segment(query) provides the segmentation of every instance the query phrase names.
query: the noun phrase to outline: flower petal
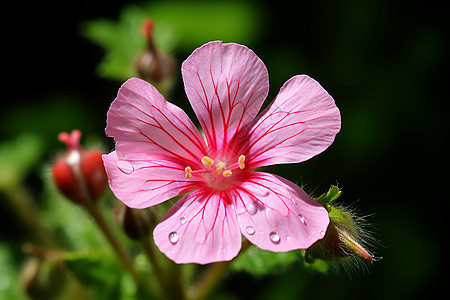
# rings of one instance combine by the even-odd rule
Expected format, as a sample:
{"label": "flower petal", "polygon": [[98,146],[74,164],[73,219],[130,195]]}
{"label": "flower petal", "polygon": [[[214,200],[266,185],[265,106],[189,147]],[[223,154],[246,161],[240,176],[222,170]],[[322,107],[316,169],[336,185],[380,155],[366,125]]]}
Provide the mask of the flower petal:
{"label": "flower petal", "polygon": [[146,160],[148,152],[155,156],[159,155],[168,159],[182,161],[187,165],[196,163],[200,164],[201,157],[206,154],[204,141],[200,133],[192,122],[182,109],[166,101],[162,95],[149,83],[137,78],[131,78],[123,84],[118,93],[117,97],[111,105],[107,115],[107,124],[106,133],[115,139],[117,152],[120,159],[135,160]]}
{"label": "flower petal", "polygon": [[208,43],[197,49],[186,60],[182,66],[182,74],[186,93],[190,102],[205,133],[209,147],[213,150],[223,151],[235,134],[239,129],[244,128],[252,121],[257,114],[268,93],[269,85],[267,69],[264,64],[253,51],[244,46],[236,44],[223,44],[219,41]]}
{"label": "flower petal", "polygon": [[192,192],[181,199],[171,208],[154,230],[154,240],[159,249],[168,257],[177,263],[195,263],[204,264],[221,261],[228,261],[235,257],[239,252],[241,245],[241,236],[234,209],[234,205],[227,199],[225,194],[210,192],[206,192],[203,188]]}
{"label": "flower petal", "polygon": [[247,158],[246,162],[253,168],[274,164],[297,163],[304,161],[322,152],[334,141],[335,135],[339,132],[341,124],[340,113],[333,99],[320,84],[313,79],[305,75],[299,75],[290,79],[284,84],[276,98],[260,115],[256,123],[245,138],[241,138],[242,148],[239,152],[244,154]]}
{"label": "flower petal", "polygon": [[242,184],[241,188],[235,191],[238,220],[241,231],[248,240],[262,249],[278,252],[282,252],[297,249],[305,249],[324,236],[329,222],[328,214],[325,208],[311,198],[295,184],[281,177],[268,173],[252,172],[252,177],[246,182]]}
{"label": "flower petal", "polygon": [[144,208],[155,205],[171,198],[190,191],[196,183],[194,180],[187,180],[185,177],[184,167],[169,161],[153,160],[139,161],[135,160],[131,161],[122,160],[118,160],[117,152],[115,151],[107,155],[103,155],[103,159],[109,182],[111,189],[117,198],[126,205],[132,208]]}

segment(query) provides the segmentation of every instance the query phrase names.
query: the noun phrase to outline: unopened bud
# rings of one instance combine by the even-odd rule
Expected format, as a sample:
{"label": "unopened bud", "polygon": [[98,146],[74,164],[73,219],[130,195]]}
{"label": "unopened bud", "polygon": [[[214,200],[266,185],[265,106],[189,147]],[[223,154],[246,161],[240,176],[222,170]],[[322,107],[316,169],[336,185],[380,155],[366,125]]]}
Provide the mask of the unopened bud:
{"label": "unopened bud", "polygon": [[142,79],[146,80],[155,85],[170,85],[170,82],[173,82],[173,78],[175,71],[175,62],[172,56],[156,47],[153,38],[153,26],[154,24],[152,20],[145,20],[143,24],[142,33],[146,37],[147,41],[146,49],[140,54],[136,62],[136,68],[139,75]]}
{"label": "unopened bud", "polygon": [[319,240],[307,249],[305,257],[308,262],[312,262],[316,258],[317,258],[329,261],[334,261],[351,256],[358,256],[370,261],[374,258],[372,256],[363,246],[364,240],[363,242],[362,232],[355,220],[355,216],[349,211],[340,207],[332,206],[331,202],[338,198],[342,192],[336,187],[332,186],[328,192],[328,193],[321,196],[316,200],[327,208],[329,214],[330,222],[325,235],[323,239]]}
{"label": "unopened bud", "polygon": [[55,162],[52,168],[53,177],[58,188],[67,198],[76,203],[83,205],[88,201],[96,201],[101,197],[106,187],[106,174],[102,159],[102,153],[94,150],[86,150],[81,147],[79,143],[82,133],[78,130],[73,130],[70,134],[65,132],[59,134],[57,139],[66,144],[67,148],[66,152]]}
{"label": "unopened bud", "polygon": [[130,238],[134,240],[139,240],[143,238],[148,236],[153,229],[156,223],[155,218],[149,209],[133,209],[126,206],[120,203],[116,208],[115,212],[116,220],[119,225],[124,231],[126,235]]}

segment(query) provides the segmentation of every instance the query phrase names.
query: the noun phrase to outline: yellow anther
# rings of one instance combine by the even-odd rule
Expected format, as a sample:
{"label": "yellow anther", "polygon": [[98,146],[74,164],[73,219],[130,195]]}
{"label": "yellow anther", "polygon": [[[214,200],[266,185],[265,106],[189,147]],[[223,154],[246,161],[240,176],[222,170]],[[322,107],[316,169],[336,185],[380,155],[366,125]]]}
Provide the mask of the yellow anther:
{"label": "yellow anther", "polygon": [[185,169],[186,174],[185,175],[187,179],[191,179],[192,177],[192,173],[191,175],[192,170],[191,167],[187,166]]}
{"label": "yellow anther", "polygon": [[245,165],[244,160],[245,162],[245,157],[244,155],[240,155],[239,160],[238,158],[239,167],[240,169],[244,169],[245,167]]}
{"label": "yellow anther", "polygon": [[232,171],[231,170],[227,170],[222,173],[224,177],[230,177],[232,175]]}
{"label": "yellow anther", "polygon": [[223,162],[219,162],[217,165],[216,171],[219,173],[220,172],[225,169],[225,164]]}
{"label": "yellow anther", "polygon": [[213,160],[207,156],[205,156],[201,159],[201,163],[202,161],[203,165],[208,166],[212,166],[214,164],[214,160]]}

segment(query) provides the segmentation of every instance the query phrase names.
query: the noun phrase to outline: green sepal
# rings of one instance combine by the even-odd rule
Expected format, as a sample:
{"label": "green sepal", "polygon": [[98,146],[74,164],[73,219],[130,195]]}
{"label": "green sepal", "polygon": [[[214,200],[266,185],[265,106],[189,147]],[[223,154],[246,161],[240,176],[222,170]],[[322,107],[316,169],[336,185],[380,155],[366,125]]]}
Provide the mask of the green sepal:
{"label": "green sepal", "polygon": [[329,189],[328,192],[323,194],[317,198],[316,199],[317,202],[321,204],[329,211],[331,211],[331,208],[330,203],[339,198],[342,193],[341,189],[340,189],[336,186],[332,185]]}

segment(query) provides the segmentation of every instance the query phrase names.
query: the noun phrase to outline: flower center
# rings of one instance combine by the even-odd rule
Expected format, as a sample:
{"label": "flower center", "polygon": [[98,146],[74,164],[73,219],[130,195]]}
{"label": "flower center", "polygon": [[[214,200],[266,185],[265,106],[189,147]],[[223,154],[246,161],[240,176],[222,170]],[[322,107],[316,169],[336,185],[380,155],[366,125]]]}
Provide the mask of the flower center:
{"label": "flower center", "polygon": [[197,170],[193,170],[189,165],[185,169],[185,175],[187,179],[191,179],[194,176],[201,176],[206,182],[209,186],[221,190],[225,189],[230,186],[226,179],[232,176],[235,170],[243,170],[245,167],[245,155],[240,155],[237,162],[227,165],[227,163],[223,161],[218,161],[217,164],[214,160],[207,156],[204,156],[201,160],[202,165],[203,163],[203,168]]}

